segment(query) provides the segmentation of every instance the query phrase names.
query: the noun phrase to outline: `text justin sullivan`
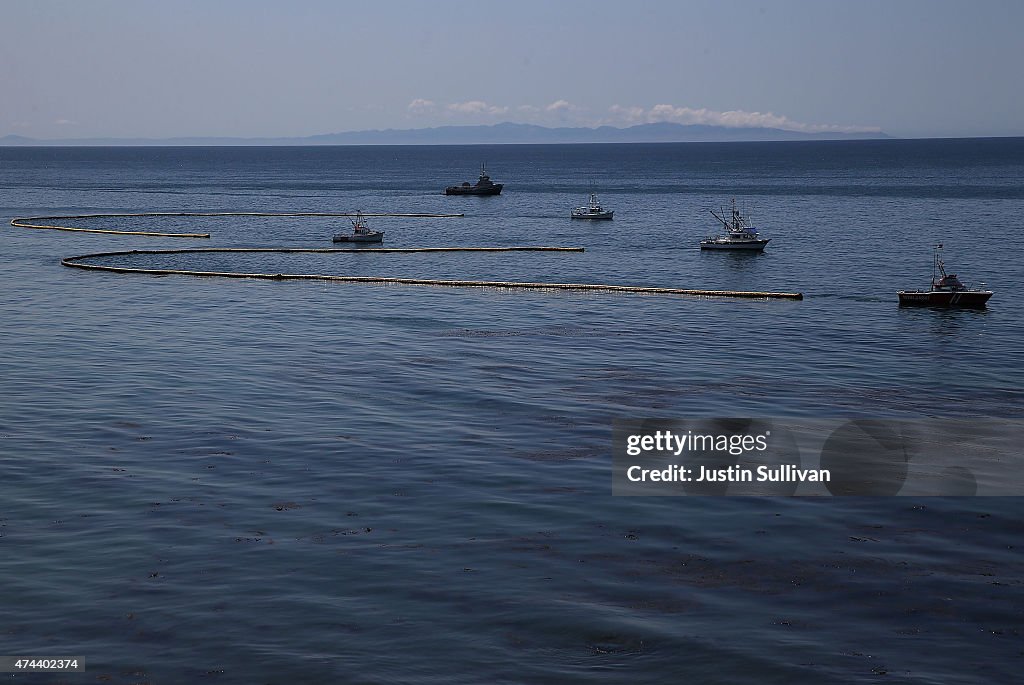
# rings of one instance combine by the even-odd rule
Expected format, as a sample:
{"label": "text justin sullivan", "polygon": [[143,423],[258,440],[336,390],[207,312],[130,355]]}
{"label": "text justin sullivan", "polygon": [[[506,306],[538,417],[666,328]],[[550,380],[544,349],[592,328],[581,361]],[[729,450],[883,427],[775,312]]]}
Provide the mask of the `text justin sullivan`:
{"label": "text justin sullivan", "polygon": [[632,482],[803,482],[830,482],[831,476],[829,469],[801,469],[791,465],[769,466],[762,465],[752,469],[733,465],[726,468],[716,469],[708,469],[701,465],[691,468],[678,465],[672,465],[662,469],[646,469],[636,464],[627,468],[627,477]]}

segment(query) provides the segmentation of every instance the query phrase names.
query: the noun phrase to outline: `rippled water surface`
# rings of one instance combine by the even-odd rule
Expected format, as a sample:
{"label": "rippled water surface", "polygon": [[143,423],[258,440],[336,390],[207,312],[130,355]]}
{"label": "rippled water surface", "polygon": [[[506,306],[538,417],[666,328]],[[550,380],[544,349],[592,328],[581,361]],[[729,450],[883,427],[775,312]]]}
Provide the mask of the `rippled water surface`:
{"label": "rippled water surface", "polygon": [[[610,425],[615,418],[714,416],[1022,417],[1021,241],[1007,240],[1024,212],[1024,140],[982,140],[660,145],[308,148],[0,148],[0,216],[182,211],[464,213],[464,218],[371,218],[388,247],[553,245],[585,247],[583,253],[187,253],[96,258],[95,262],[144,268],[618,284],[804,292],[804,301],[730,300],[667,296],[111,274],[64,268],[59,258],[96,252],[194,247],[332,247],[329,236],[349,226],[344,218],[226,217],[91,218],[53,222],[90,228],[210,232],[210,240],[114,236],[1,227],[0,484],[0,652],[83,655],[88,673],[63,677],[69,682],[232,683],[1011,682],[1020,668],[1024,571],[1019,498],[911,499],[628,498],[611,496]],[[937,241],[952,270],[997,292],[985,311],[899,309],[894,291],[927,285]],[[772,241],[763,255],[701,253],[696,243],[717,227],[709,213],[735,197]],[[498,198],[444,197],[442,187],[473,178],[481,160],[505,190]],[[616,220],[589,224],[567,217],[594,190]]]}

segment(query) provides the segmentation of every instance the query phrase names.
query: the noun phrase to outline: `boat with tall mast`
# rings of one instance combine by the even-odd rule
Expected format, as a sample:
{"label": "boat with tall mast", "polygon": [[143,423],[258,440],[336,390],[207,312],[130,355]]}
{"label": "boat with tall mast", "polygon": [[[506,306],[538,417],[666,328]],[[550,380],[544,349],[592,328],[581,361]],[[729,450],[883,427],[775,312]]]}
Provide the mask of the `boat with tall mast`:
{"label": "boat with tall mast", "polygon": [[361,212],[357,212],[355,218],[350,218],[353,228],[352,233],[341,233],[334,235],[332,241],[336,243],[345,242],[374,243],[379,243],[383,241],[384,232],[371,230],[367,225]]}
{"label": "boat with tall mast", "polygon": [[935,246],[933,257],[933,270],[930,290],[897,291],[900,306],[934,306],[947,307],[951,306],[968,307],[984,307],[993,294],[993,291],[972,289],[959,280],[956,274],[947,273],[940,255],[943,245],[940,243]]}
{"label": "boat with tall mast", "polygon": [[571,213],[571,219],[600,220],[613,220],[614,210],[608,210],[602,207],[595,193],[591,193],[590,198],[589,205],[574,208]]}
{"label": "boat with tall mast", "polygon": [[725,210],[723,207],[720,215],[713,210],[708,211],[726,228],[725,233],[715,236],[708,236],[700,242],[700,249],[705,250],[731,250],[762,251],[771,239],[761,238],[758,232],[750,222],[736,207],[735,199],[732,199],[731,213],[727,219]]}

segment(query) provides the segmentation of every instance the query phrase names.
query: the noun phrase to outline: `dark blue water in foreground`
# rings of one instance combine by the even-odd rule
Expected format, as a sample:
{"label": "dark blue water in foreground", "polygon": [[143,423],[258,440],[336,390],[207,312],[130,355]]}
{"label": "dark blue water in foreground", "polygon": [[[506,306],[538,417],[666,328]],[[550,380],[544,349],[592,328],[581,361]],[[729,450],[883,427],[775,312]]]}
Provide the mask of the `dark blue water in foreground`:
{"label": "dark blue water in foreground", "polygon": [[[611,421],[617,418],[711,416],[1024,417],[1022,242],[1016,236],[1024,209],[1024,139],[659,145],[311,148],[0,148],[0,584],[0,654],[82,655],[85,675],[12,677],[14,682],[211,683],[989,683],[1014,681],[1024,655],[1024,506],[1018,498],[910,499],[612,498],[610,470]],[[389,246],[583,245],[583,254],[134,256],[124,263],[194,269],[603,283],[804,292],[801,302],[114,275],[63,268],[59,257],[108,250],[206,246],[329,246],[344,220],[263,218],[74,220],[76,226],[212,232],[208,241],[37,231],[6,226],[12,216],[147,211],[465,212],[461,219],[375,219]],[[984,311],[900,310],[894,291],[927,285],[936,241],[961,278],[997,291]],[[708,213],[736,197],[772,241],[763,256],[699,252],[696,242],[717,227]],[[444,198],[442,186],[473,179],[481,160],[507,189],[496,198]],[[612,223],[571,222],[567,215],[593,189],[617,215]]]}

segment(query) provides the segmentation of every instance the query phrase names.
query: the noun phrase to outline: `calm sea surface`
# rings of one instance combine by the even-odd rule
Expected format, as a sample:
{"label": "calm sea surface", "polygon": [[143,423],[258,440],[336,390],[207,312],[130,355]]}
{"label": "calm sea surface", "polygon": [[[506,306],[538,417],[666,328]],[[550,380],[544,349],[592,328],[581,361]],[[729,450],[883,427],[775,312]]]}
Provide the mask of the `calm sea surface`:
{"label": "calm sea surface", "polygon": [[[1024,660],[1024,500],[1016,498],[612,498],[610,425],[615,418],[748,417],[1024,418],[1024,302],[1017,296],[1024,264],[1024,139],[972,140],[654,145],[248,148],[0,148],[0,654],[81,655],[86,674],[4,676],[16,682],[209,683],[1007,683],[1018,677]],[[343,212],[465,212],[464,218],[376,218],[387,247],[552,245],[585,247],[585,253],[135,255],[108,262],[161,268],[595,283],[804,292],[804,301],[752,301],[639,295],[116,275],[64,268],[59,258],[100,251],[184,247],[326,247],[348,221],[337,218],[124,218],[65,220],[76,227],[211,232],[211,240],[81,234],[10,227],[13,216],[158,211]],[[895,290],[926,286],[937,241],[951,270],[996,292],[986,311],[898,309]],[[701,253],[696,243],[717,226],[710,213],[735,197],[772,241],[763,255]],[[498,198],[444,197],[442,187],[474,178],[483,161],[505,190]],[[593,191],[617,214],[613,222],[572,222],[567,215]]]}

